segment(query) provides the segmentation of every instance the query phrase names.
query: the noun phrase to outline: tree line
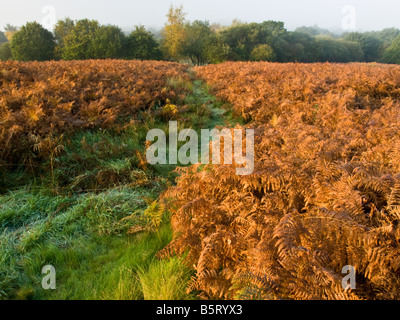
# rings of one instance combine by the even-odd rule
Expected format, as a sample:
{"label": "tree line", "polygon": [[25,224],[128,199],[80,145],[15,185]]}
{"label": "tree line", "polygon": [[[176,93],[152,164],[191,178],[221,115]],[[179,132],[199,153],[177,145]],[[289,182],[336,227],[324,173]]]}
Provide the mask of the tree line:
{"label": "tree line", "polygon": [[168,20],[158,37],[143,26],[138,26],[129,34],[125,34],[119,27],[111,25],[102,25],[96,20],[83,19],[75,21],[68,18],[58,21],[52,32],[46,29],[37,22],[30,22],[19,28],[9,25],[5,26],[4,31],[0,31],[0,60],[11,59],[25,61],[101,59],[120,59],[167,60],[191,62],[195,65],[199,65],[229,61],[322,62],[379,62],[400,64],[400,29],[391,28],[373,32],[352,32],[336,35],[328,30],[317,27],[301,27],[292,32],[286,29],[283,22],[275,21],[265,21],[261,23],[243,23],[235,20],[229,27],[198,20],[191,22],[186,21],[183,7],[171,7],[167,15]]}

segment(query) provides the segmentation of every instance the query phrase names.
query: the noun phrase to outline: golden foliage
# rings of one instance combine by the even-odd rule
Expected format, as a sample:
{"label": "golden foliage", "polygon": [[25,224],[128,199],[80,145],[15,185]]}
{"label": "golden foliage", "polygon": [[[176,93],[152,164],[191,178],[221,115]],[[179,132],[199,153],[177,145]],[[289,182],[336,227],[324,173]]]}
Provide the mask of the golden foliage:
{"label": "golden foliage", "polygon": [[[314,299],[400,299],[400,143],[400,67],[375,64],[293,64],[255,63],[227,63],[196,68],[197,74],[209,84],[220,99],[230,102],[234,113],[247,120],[246,128],[255,128],[255,169],[250,176],[235,175],[235,165],[194,165],[180,170],[177,186],[169,189],[164,198],[172,215],[174,240],[160,255],[189,251],[189,258],[197,272],[189,289],[202,290],[202,295],[209,298]],[[344,290],[341,285],[342,267],[350,264],[356,268],[356,290]]]}
{"label": "golden foliage", "polygon": [[[168,85],[171,78],[187,78],[187,66],[169,62],[146,61],[98,60],[88,60],[86,61],[19,62],[9,61],[0,63],[0,160],[4,165],[19,163],[25,154],[31,155],[32,147],[52,136],[69,132],[78,128],[109,127],[118,127],[117,118],[135,116],[139,111],[166,104],[167,100],[172,101],[179,99],[180,94],[179,90]],[[45,143],[41,143],[41,151],[45,154]],[[33,143],[28,137],[32,135],[36,136]],[[52,153],[53,148],[46,153]]]}

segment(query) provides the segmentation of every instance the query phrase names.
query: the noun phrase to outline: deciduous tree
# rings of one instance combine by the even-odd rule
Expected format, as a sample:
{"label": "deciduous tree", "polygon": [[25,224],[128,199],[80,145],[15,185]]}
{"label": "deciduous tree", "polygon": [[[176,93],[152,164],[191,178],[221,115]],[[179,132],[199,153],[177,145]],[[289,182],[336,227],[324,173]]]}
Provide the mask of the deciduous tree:
{"label": "deciduous tree", "polygon": [[64,19],[66,20],[59,20],[55,26],[54,29],[54,35],[56,43],[56,46],[55,55],[57,58],[61,58],[63,54],[63,51],[65,47],[65,38],[66,38],[68,34],[70,34],[73,29],[75,25],[75,22],[71,19],[69,18]]}
{"label": "deciduous tree", "polygon": [[382,61],[387,63],[400,64],[400,34],[393,42],[391,46],[388,48],[386,50],[383,55]]}
{"label": "deciduous tree", "polygon": [[10,48],[10,44],[9,42],[5,42],[0,45],[0,60],[3,61],[11,60],[12,58],[12,56]]}
{"label": "deciduous tree", "polygon": [[54,58],[55,41],[51,32],[44,28],[38,22],[32,22],[25,25],[13,35],[10,47],[12,55],[15,60],[28,61],[36,60],[41,61],[50,60]]}
{"label": "deciduous tree", "polygon": [[117,58],[123,58],[123,53],[125,38],[125,36],[120,28],[116,26],[108,25],[106,26],[102,26],[96,29],[94,33],[94,36],[91,42],[89,50],[91,57],[96,59]]}
{"label": "deciduous tree", "polygon": [[127,40],[127,44],[125,56],[129,59],[152,60],[162,60],[162,53],[160,49],[159,44],[152,33],[146,30],[144,26],[136,26],[134,31],[130,34]]}
{"label": "deciduous tree", "polygon": [[171,6],[167,15],[168,20],[162,32],[163,37],[162,46],[165,56],[170,59],[177,60],[181,60],[183,53],[183,45],[186,38],[186,34],[185,27],[184,23],[186,14],[183,11],[183,6],[175,8]]}
{"label": "deciduous tree", "polygon": [[183,44],[183,54],[191,60],[194,65],[202,65],[208,63],[215,63],[222,62],[225,58],[228,49],[220,37],[212,31],[209,22],[196,20],[192,23],[185,24],[186,38]]}
{"label": "deciduous tree", "polygon": [[92,50],[92,42],[95,37],[97,29],[99,29],[100,26],[98,22],[94,20],[83,19],[76,22],[75,25],[68,34],[64,37],[64,48],[62,52],[62,58],[65,60],[72,60],[89,59],[94,58],[94,52],[90,50]]}

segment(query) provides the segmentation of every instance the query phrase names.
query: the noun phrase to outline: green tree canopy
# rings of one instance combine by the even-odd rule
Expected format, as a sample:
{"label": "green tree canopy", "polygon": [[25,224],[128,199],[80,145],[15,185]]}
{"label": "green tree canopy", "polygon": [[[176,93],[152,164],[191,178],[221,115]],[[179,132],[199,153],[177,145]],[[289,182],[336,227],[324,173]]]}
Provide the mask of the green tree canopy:
{"label": "green tree canopy", "polygon": [[363,61],[370,62],[379,60],[382,54],[381,50],[383,43],[383,41],[372,35],[366,33],[352,32],[345,36],[344,40],[359,43],[363,52],[364,52],[364,56]]}
{"label": "green tree canopy", "polygon": [[283,22],[275,21],[265,21],[261,23],[239,23],[237,22],[225,30],[221,31],[221,34],[225,42],[229,47],[229,60],[239,60],[246,61],[251,59],[251,54],[255,47],[261,44],[267,44],[272,48],[276,55],[277,61],[283,61],[284,51],[283,47],[286,43],[284,39],[286,37],[287,31],[284,27]]}
{"label": "green tree canopy", "polygon": [[95,59],[122,58],[124,55],[124,51],[126,38],[120,27],[109,25],[105,25],[101,26],[96,20],[89,20],[87,19],[75,21],[68,19],[58,21],[54,30],[55,38],[57,43],[56,52],[58,57],[67,60]]}
{"label": "green tree canopy", "polygon": [[229,52],[229,48],[224,42],[221,36],[218,34],[213,33],[209,38],[206,45],[207,45],[205,52],[205,56],[206,58],[205,63],[209,63],[213,64],[220,63],[226,61]]}
{"label": "green tree canopy", "polygon": [[267,39],[267,34],[262,34],[259,24],[253,23],[249,24],[241,23],[236,23],[227,29],[222,31],[221,34],[225,42],[229,47],[229,60],[233,60],[242,61],[250,60],[250,55],[254,48],[259,44],[265,43]]}
{"label": "green tree canopy", "polygon": [[91,59],[95,57],[95,53],[93,51],[92,40],[96,37],[97,31],[100,27],[99,23],[94,20],[83,19],[76,21],[74,27],[68,33],[64,38],[64,47],[62,51],[62,58],[65,60],[74,60]]}
{"label": "green tree canopy", "polygon": [[267,44],[260,44],[256,46],[255,46],[250,55],[250,57],[252,61],[273,61],[276,59],[276,55],[271,46]]}
{"label": "green tree canopy", "polygon": [[313,26],[305,26],[299,27],[294,31],[296,32],[305,33],[314,37],[318,35],[326,35],[331,37],[335,37],[335,35],[330,31],[326,29],[320,28],[319,26],[315,25]]}
{"label": "green tree canopy", "polygon": [[296,32],[289,32],[286,34],[285,41],[281,46],[281,50],[284,49],[280,56],[283,56],[285,62],[291,61],[306,62],[315,62],[319,60],[321,55],[321,49],[319,45],[314,37],[306,33],[300,32],[294,31]]}
{"label": "green tree canopy", "polygon": [[363,61],[364,54],[359,43],[352,42],[341,39],[334,39],[330,37],[324,36],[317,36],[317,43],[319,44],[321,51],[321,55],[318,61],[327,62],[350,62]]}
{"label": "green tree canopy", "polygon": [[89,50],[91,58],[99,59],[116,58],[122,58],[124,46],[125,36],[120,28],[112,25],[108,25],[106,26],[101,26],[96,29],[94,33],[93,39],[91,41]]}
{"label": "green tree canopy", "polygon": [[31,61],[35,60],[40,61],[50,60],[54,58],[55,41],[51,32],[44,28],[38,22],[32,22],[25,25],[13,35],[10,47],[13,59],[23,61]]}
{"label": "green tree canopy", "polygon": [[386,49],[383,55],[382,62],[396,64],[400,64],[400,34],[393,42],[390,47]]}
{"label": "green tree canopy", "polygon": [[55,54],[57,58],[61,58],[65,47],[65,39],[70,32],[74,29],[75,23],[72,19],[68,18],[64,19],[66,20],[59,20],[56,24],[53,31],[56,43],[56,49]]}
{"label": "green tree canopy", "polygon": [[162,60],[162,53],[160,49],[159,45],[153,34],[145,29],[144,26],[136,26],[135,28],[129,36],[127,40],[126,54],[126,58],[130,59],[151,60]]}
{"label": "green tree canopy", "polygon": [[193,64],[198,65],[202,65],[208,63],[217,63],[223,61],[227,52],[227,46],[225,46],[221,38],[216,35],[211,29],[209,22],[196,20],[192,23],[186,24],[185,28],[186,38],[183,44],[183,54],[190,59]]}
{"label": "green tree canopy", "polygon": [[10,48],[10,44],[9,42],[5,42],[0,45],[0,60],[3,61],[11,60],[12,58],[12,54]]}
{"label": "green tree canopy", "polygon": [[386,28],[380,31],[372,31],[365,33],[367,34],[375,37],[379,39],[383,42],[383,48],[385,49],[389,47],[392,43],[400,34],[400,29],[394,28]]}
{"label": "green tree canopy", "polygon": [[236,61],[237,60],[245,60],[249,58],[249,52],[245,49],[250,45],[247,38],[248,30],[249,29],[246,24],[233,24],[230,27],[222,31],[221,34],[225,43],[229,46],[229,54],[228,59]]}

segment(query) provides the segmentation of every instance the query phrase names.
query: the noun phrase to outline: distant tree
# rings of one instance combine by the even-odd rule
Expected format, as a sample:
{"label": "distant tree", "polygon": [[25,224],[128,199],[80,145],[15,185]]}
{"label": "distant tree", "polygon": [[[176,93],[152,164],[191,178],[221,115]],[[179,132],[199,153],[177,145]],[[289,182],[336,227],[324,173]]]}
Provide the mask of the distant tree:
{"label": "distant tree", "polygon": [[5,42],[0,45],[0,60],[3,61],[11,60],[12,58],[12,54],[10,48],[10,44],[9,42]]}
{"label": "distant tree", "polygon": [[183,54],[190,59],[193,64],[198,65],[202,65],[208,63],[217,63],[223,61],[227,52],[227,46],[223,43],[222,39],[213,32],[208,21],[201,21],[197,20],[192,23],[186,24],[185,28],[186,38],[183,44]]}
{"label": "distant tree", "polygon": [[317,42],[320,47],[321,51],[321,55],[319,60],[325,62],[353,62],[362,61],[364,57],[364,54],[359,43],[352,42],[341,39],[334,39],[330,37],[323,36],[316,37]]}
{"label": "distant tree", "polygon": [[120,28],[116,26],[106,25],[108,26],[101,26],[96,29],[92,38],[90,44],[89,50],[91,58],[99,59],[116,58],[123,58],[123,53],[125,38],[125,36]]}
{"label": "distant tree", "polygon": [[261,29],[265,31],[263,32],[270,32],[272,36],[273,37],[277,37],[285,35],[287,32],[286,28],[285,30],[284,22],[280,21],[278,21],[268,20],[261,23]]}
{"label": "distant tree", "polygon": [[287,32],[284,26],[283,22],[275,21],[265,21],[261,23],[252,23],[248,24],[244,23],[233,25],[220,32],[224,40],[230,49],[229,54],[229,60],[239,60],[246,61],[251,59],[251,54],[255,47],[261,44],[267,44],[271,46],[276,55],[278,61],[284,60],[283,56],[285,53],[283,48],[286,43],[284,39]]}
{"label": "distant tree", "polygon": [[392,43],[400,34],[400,29],[394,28],[387,28],[380,31],[375,31],[367,32],[366,34],[373,36],[383,41],[383,49],[385,49],[389,47]]}
{"label": "distant tree", "polygon": [[6,26],[4,28],[5,31],[14,32],[18,31],[18,27],[14,26],[10,24],[6,24]]}
{"label": "distant tree", "polygon": [[210,27],[211,31],[216,32],[221,30],[225,28],[219,23],[212,23]]}
{"label": "distant tree", "polygon": [[262,42],[269,44],[273,49],[276,55],[276,60],[279,62],[283,62],[287,61],[288,52],[286,52],[287,48],[287,42],[288,32],[285,28],[284,23],[280,21],[275,21],[269,20],[271,21],[264,21],[261,25],[262,31],[262,35],[264,38],[266,34],[270,34],[269,36],[267,35],[266,38],[267,40]]}
{"label": "distant tree", "polygon": [[386,63],[399,64],[400,64],[400,34],[393,42],[390,47],[386,49],[384,53],[381,61]]}
{"label": "distant tree", "polygon": [[242,61],[249,60],[250,53],[253,49],[256,44],[252,43],[249,36],[250,32],[250,27],[246,24],[238,23],[234,23],[229,27],[222,31],[221,30],[221,35],[225,43],[228,45],[229,49],[228,59],[235,61]]}
{"label": "distant tree", "polygon": [[226,29],[221,32],[221,36],[222,36],[225,42],[229,47],[229,60],[240,61],[246,61],[250,60],[250,55],[254,48],[259,44],[266,43],[269,34],[263,34],[261,30],[261,26],[256,23],[246,24],[248,23],[235,23],[235,24]]}
{"label": "distant tree", "polygon": [[255,46],[250,55],[250,59],[253,61],[275,61],[276,57],[276,55],[273,49],[270,45],[266,44],[260,44],[256,46]]}
{"label": "distant tree", "polygon": [[297,32],[305,33],[314,37],[318,35],[326,35],[334,38],[335,36],[335,34],[327,29],[320,28],[319,26],[315,25],[313,26],[305,26],[299,27],[294,31]]}
{"label": "distant tree", "polygon": [[11,42],[13,35],[18,31],[5,31],[4,34],[9,42]]}
{"label": "distant tree", "polygon": [[284,51],[283,55],[284,55],[286,61],[311,62],[315,62],[318,61],[321,55],[321,49],[314,37],[308,34],[300,32],[294,31],[296,32],[287,32],[285,39],[286,43],[282,44]]}
{"label": "distant tree", "polygon": [[8,42],[8,40],[5,35],[1,30],[0,32],[0,44],[5,43],[3,42]]}
{"label": "distant tree", "polygon": [[62,51],[62,58],[65,60],[74,60],[91,59],[95,57],[95,53],[93,51],[92,40],[96,37],[97,31],[100,27],[99,23],[94,20],[83,19],[77,21],[71,31],[65,36],[64,41],[64,47]]}
{"label": "distant tree", "polygon": [[183,6],[175,8],[171,6],[167,15],[168,20],[165,26],[162,31],[163,40],[162,41],[162,48],[166,57],[170,59],[176,60],[180,60],[182,58],[183,44],[186,38],[184,21],[185,23],[185,15],[186,15],[183,11]]}
{"label": "distant tree", "polygon": [[206,50],[205,54],[206,58],[206,63],[215,64],[223,62],[227,60],[228,55],[229,51],[229,47],[225,44],[221,36],[217,33],[213,33],[208,40],[206,46]]}
{"label": "distant tree", "polygon": [[17,32],[19,28],[15,26],[8,24],[4,27],[4,34],[9,42],[10,41],[11,41],[13,35]]}
{"label": "distant tree", "polygon": [[38,22],[32,22],[25,25],[13,35],[10,47],[12,55],[14,60],[29,61],[35,60],[39,61],[50,60],[54,58],[55,41],[51,32],[44,28]]}
{"label": "distant tree", "polygon": [[59,20],[56,24],[54,28],[54,35],[56,43],[55,55],[58,59],[62,58],[63,53],[65,46],[65,39],[72,31],[75,25],[74,21],[69,18],[64,19],[66,20]]}
{"label": "distant tree", "polygon": [[76,21],[76,22],[68,18],[67,19],[58,21],[54,29],[54,33],[57,44],[56,51],[57,57],[66,60],[95,59],[120,58],[124,57],[124,50],[126,41],[124,33],[119,27],[110,25],[101,26],[97,21],[85,19]]}
{"label": "distant tree", "polygon": [[367,34],[365,33],[353,32],[346,35],[344,39],[347,41],[355,42],[360,44],[361,48],[364,53],[364,61],[369,62],[376,61],[380,59],[382,53],[381,48],[382,50],[383,41],[372,35]]}
{"label": "distant tree", "polygon": [[125,57],[129,59],[150,60],[162,60],[162,53],[160,49],[159,44],[152,33],[146,30],[144,26],[136,26],[132,32],[127,39],[127,43],[126,48]]}
{"label": "distant tree", "polygon": [[232,20],[231,27],[234,27],[239,26],[245,24],[244,22],[237,18],[236,18]]}
{"label": "distant tree", "polygon": [[339,43],[339,47],[343,47],[344,54],[343,57],[343,62],[362,62],[365,56],[360,44],[356,43],[354,43],[340,39],[336,41],[338,45]]}

